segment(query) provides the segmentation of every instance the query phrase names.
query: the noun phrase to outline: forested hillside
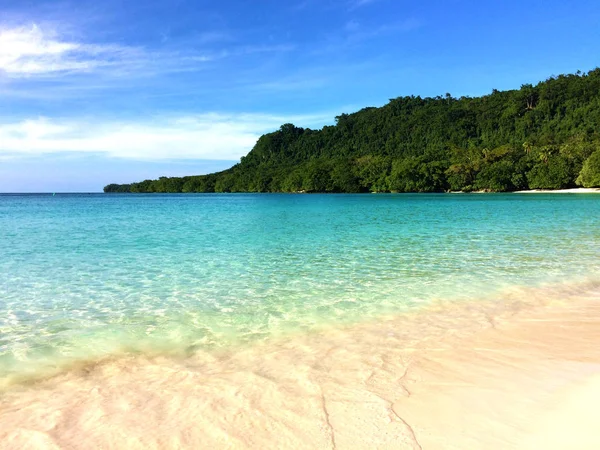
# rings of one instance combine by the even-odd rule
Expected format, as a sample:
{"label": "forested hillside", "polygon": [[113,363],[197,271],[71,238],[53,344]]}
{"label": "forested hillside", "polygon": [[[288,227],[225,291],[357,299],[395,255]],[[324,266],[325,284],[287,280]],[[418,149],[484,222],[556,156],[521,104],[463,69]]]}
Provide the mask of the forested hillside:
{"label": "forested hillside", "polygon": [[286,123],[277,131],[262,136],[248,155],[232,168],[222,172],[200,176],[162,178],[124,185],[111,184],[104,188],[105,192],[428,192],[485,190],[490,191],[508,191],[526,189],[556,189],[577,186],[600,187],[600,68],[589,72],[553,77],[536,85],[523,85],[520,90],[496,91],[486,96],[453,98],[450,94],[433,98],[400,97],[379,108],[365,108],[357,112],[336,117],[336,125],[317,130],[305,129]]}

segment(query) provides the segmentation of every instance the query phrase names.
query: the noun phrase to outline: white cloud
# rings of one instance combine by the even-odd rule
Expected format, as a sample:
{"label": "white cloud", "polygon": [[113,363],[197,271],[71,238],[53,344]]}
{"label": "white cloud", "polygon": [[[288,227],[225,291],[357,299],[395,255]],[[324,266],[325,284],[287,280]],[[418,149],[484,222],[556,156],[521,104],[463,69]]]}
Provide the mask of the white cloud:
{"label": "white cloud", "polygon": [[243,57],[258,53],[294,51],[294,46],[289,44],[269,45],[239,46],[210,50],[199,50],[195,47],[234,39],[230,35],[218,32],[208,32],[200,35],[188,43],[188,48],[177,46],[164,47],[159,50],[149,50],[145,48],[119,45],[110,43],[101,43],[77,42],[62,35],[55,29],[43,28],[35,24],[27,27],[0,28],[0,77],[3,73],[10,78],[28,78],[36,76],[57,76],[70,73],[93,73],[102,70],[113,75],[140,76],[152,76],[158,74],[199,70],[205,63],[231,57]]}
{"label": "white cloud", "polygon": [[92,120],[62,120],[39,118],[10,123],[0,124],[0,159],[56,153],[98,153],[113,157],[147,160],[188,159],[236,160],[249,152],[261,134],[277,129],[282,123],[293,122],[304,125],[321,124],[331,116],[324,115],[286,117],[256,114],[240,114],[232,115],[209,113],[207,114],[183,116],[160,120],[152,119],[142,122],[100,122]]}
{"label": "white cloud", "polygon": [[62,38],[55,32],[44,31],[36,25],[32,26],[0,29],[0,70],[12,77],[16,77],[49,74],[63,72],[81,72],[90,71],[99,67],[112,65],[118,62],[135,56],[139,51],[133,48],[114,45],[105,45],[87,44],[69,41]]}

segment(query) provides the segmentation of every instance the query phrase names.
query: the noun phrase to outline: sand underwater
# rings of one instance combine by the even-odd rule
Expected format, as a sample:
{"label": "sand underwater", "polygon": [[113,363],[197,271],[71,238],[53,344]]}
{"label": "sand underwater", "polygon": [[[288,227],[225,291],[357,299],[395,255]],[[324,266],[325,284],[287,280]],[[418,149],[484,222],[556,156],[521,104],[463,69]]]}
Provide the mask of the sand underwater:
{"label": "sand underwater", "polygon": [[600,282],[573,286],[563,285],[507,292],[501,302],[480,302],[433,305],[425,311],[384,318],[374,322],[285,339],[214,354],[200,353],[188,358],[146,357],[121,357],[79,366],[63,374],[4,393],[0,405],[0,447],[4,449],[48,448],[88,449],[93,448],[165,449],[188,448],[380,448],[435,449],[496,448],[501,449],[600,448],[599,419],[596,411],[600,394]]}
{"label": "sand underwater", "polygon": [[199,448],[420,449],[600,449],[600,282],[600,203],[596,194],[566,195],[314,195],[270,195],[108,196],[102,195],[0,196],[0,449],[194,449]]}

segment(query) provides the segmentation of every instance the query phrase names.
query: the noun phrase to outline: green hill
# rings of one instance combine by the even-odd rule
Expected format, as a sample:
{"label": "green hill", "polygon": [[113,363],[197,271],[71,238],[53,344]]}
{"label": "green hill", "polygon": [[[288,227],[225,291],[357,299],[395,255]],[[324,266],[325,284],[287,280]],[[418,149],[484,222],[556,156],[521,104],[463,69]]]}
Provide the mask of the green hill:
{"label": "green hill", "polygon": [[336,125],[313,131],[285,123],[279,130],[262,136],[251,151],[236,166],[224,171],[203,176],[169,177],[123,185],[112,184],[105,187],[104,192],[432,192],[463,190],[507,191],[525,189],[557,189],[581,185],[587,187],[600,186],[600,68],[589,72],[553,77],[536,85],[523,85],[520,90],[496,91],[486,96],[453,98],[450,94],[433,98],[400,97],[379,108],[365,108],[357,112],[336,117]]}

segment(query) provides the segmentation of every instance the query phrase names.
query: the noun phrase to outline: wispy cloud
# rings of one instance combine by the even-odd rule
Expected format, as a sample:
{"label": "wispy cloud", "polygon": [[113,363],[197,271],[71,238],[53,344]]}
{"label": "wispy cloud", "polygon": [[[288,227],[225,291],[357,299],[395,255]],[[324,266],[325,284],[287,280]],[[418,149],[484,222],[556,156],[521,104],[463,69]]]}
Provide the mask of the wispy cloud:
{"label": "wispy cloud", "polygon": [[399,21],[375,25],[371,24],[366,24],[354,19],[349,20],[339,29],[329,34],[323,44],[318,48],[310,52],[315,55],[332,54],[339,54],[348,49],[364,43],[370,40],[386,37],[387,38],[411,32],[422,27],[422,22],[414,18],[410,18]]}
{"label": "wispy cloud", "polygon": [[194,37],[192,41],[196,44],[205,44],[219,42],[229,42],[235,40],[233,36],[229,33],[222,31],[209,31],[201,33],[200,35]]}
{"label": "wispy cloud", "polygon": [[314,77],[293,76],[247,86],[247,88],[255,91],[278,92],[283,92],[285,91],[302,93],[305,96],[305,92],[326,86],[331,80],[325,76],[318,76],[318,75]]}
{"label": "wispy cloud", "polygon": [[345,30],[349,39],[356,41],[360,41],[387,35],[398,33],[406,33],[417,29],[421,26],[421,22],[413,18],[409,18],[404,20],[372,27],[363,26],[355,21],[351,21],[346,24]]}
{"label": "wispy cloud", "polygon": [[352,0],[350,3],[349,7],[351,10],[359,8],[379,1],[381,0]]}
{"label": "wispy cloud", "polygon": [[102,154],[113,157],[143,160],[191,159],[224,160],[235,160],[248,153],[260,135],[276,129],[283,123],[292,122],[306,126],[323,123],[330,115],[283,116],[256,114],[226,114],[208,113],[140,121],[102,122],[90,120],[36,118],[17,122],[0,124],[0,159],[9,159],[17,157],[69,152]]}
{"label": "wispy cloud", "polygon": [[259,53],[292,51],[296,46],[284,43],[276,45],[234,45],[213,49],[207,48],[209,44],[221,43],[234,40],[231,36],[223,32],[213,31],[199,34],[184,48],[170,46],[160,49],[149,50],[142,47],[125,46],[109,43],[96,43],[78,42],[64,37],[56,30],[43,28],[33,23],[33,25],[8,28],[0,28],[0,78],[3,73],[10,79],[42,77],[56,77],[68,74],[88,74],[101,72],[105,74],[149,77],[158,74],[178,72],[186,72],[201,69],[203,64],[231,57],[241,57]]}
{"label": "wispy cloud", "polygon": [[64,72],[88,72],[100,67],[114,65],[138,57],[142,51],[135,48],[116,45],[85,44],[62,39],[56,32],[46,32],[35,24],[28,27],[23,27],[0,29],[0,71],[11,77],[26,77],[53,74]]}

